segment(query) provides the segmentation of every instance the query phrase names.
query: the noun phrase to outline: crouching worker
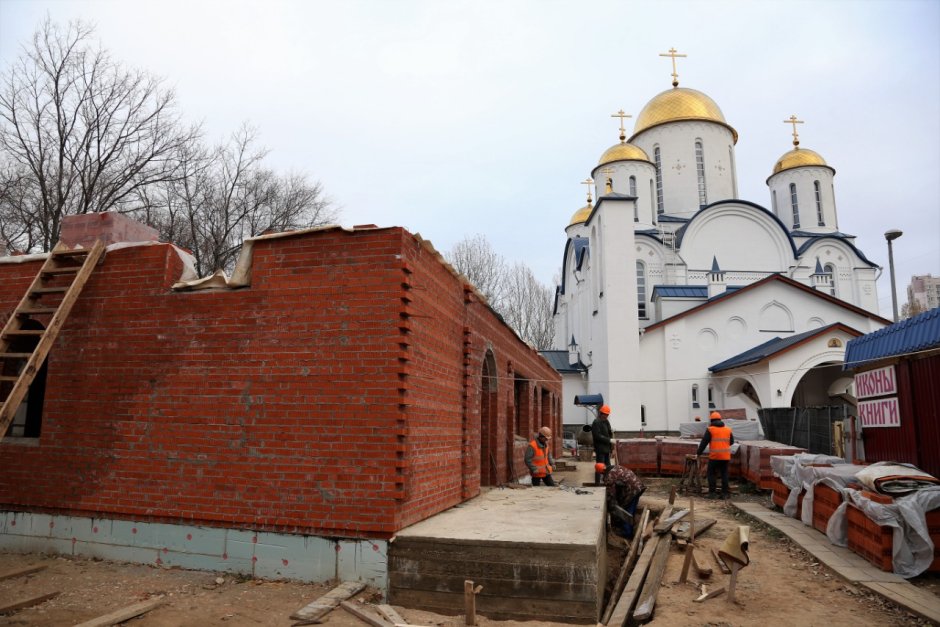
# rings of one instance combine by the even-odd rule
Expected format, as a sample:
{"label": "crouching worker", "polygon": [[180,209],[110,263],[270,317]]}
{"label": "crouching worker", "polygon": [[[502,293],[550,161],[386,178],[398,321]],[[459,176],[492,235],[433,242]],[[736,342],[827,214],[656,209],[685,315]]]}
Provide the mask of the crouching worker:
{"label": "crouching worker", "polygon": [[542,481],[547,486],[556,486],[551,474],[555,463],[550,451],[551,430],[544,426],[539,429],[536,438],[530,441],[526,450],[524,460],[532,479],[532,485],[538,487]]}
{"label": "crouching worker", "polygon": [[645,492],[646,487],[639,479],[631,469],[621,465],[610,467],[605,477],[607,509],[610,515],[611,527],[614,532],[627,538],[632,538],[634,533],[634,518],[640,497]]}

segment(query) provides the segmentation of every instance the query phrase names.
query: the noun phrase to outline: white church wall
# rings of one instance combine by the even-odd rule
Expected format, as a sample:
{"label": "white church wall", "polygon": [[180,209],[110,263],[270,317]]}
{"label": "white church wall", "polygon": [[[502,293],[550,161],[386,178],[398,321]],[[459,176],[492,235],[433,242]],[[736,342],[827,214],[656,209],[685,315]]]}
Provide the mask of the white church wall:
{"label": "white church wall", "polygon": [[612,191],[619,194],[631,194],[630,176],[635,178],[637,205],[634,210],[634,222],[648,227],[652,226],[655,215],[655,198],[651,194],[651,189],[655,192],[655,185],[651,188],[650,182],[655,180],[655,167],[650,163],[639,161],[618,161],[596,167],[592,172],[592,177],[595,182],[595,194],[598,199],[606,193],[606,180],[608,175],[604,171],[609,169],[613,184]]}
{"label": "white church wall", "polygon": [[690,222],[682,239],[680,254],[690,270],[696,269],[706,271],[711,268],[713,258],[717,259],[719,265],[723,271],[744,270],[761,273],[783,272],[789,268],[793,261],[793,250],[787,236],[772,217],[749,206],[727,203],[707,210]]}
{"label": "white church wall", "polygon": [[[767,180],[772,194],[776,190],[779,216],[789,229],[797,228],[810,232],[831,232],[837,230],[832,170],[822,167],[799,167],[775,174]],[[800,218],[798,227],[794,226],[790,183],[796,184],[798,213]],[[824,224],[820,226],[818,218],[814,181],[819,181],[823,220]]]}
{"label": "white church wall", "polygon": [[579,407],[574,404],[575,396],[589,393],[586,387],[586,377],[579,373],[570,373],[562,376],[562,392],[563,396],[562,417],[562,423],[565,425],[573,425],[584,424],[589,411],[583,407]]}
{"label": "white church wall", "polygon": [[700,208],[699,199],[695,141],[700,138],[703,144],[707,199],[705,204],[735,198],[732,157],[734,146],[733,135],[729,129],[719,124],[701,121],[679,121],[645,130],[633,138],[633,143],[642,148],[653,159],[656,145],[660,147],[665,213],[673,216],[690,217]]}

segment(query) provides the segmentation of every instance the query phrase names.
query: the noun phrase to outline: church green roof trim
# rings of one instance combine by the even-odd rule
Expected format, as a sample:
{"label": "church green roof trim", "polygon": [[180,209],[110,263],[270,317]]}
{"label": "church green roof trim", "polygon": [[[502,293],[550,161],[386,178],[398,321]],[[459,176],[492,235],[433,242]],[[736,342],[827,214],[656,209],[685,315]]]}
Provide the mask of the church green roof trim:
{"label": "church green roof trim", "polygon": [[818,336],[829,332],[835,329],[839,329],[856,336],[860,336],[861,332],[842,323],[834,323],[829,325],[783,338],[777,337],[714,365],[708,368],[711,372],[715,373],[758,363],[768,358],[794,348]]}

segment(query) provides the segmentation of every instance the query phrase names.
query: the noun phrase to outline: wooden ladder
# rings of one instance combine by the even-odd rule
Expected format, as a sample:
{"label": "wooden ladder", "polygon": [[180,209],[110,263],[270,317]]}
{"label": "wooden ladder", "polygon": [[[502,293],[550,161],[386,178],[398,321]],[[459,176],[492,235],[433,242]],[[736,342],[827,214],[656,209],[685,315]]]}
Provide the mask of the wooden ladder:
{"label": "wooden ladder", "polygon": [[[60,243],[49,255],[20,302],[7,321],[0,335],[0,375],[16,369],[17,374],[0,376],[0,439],[4,436],[31,384],[42,366],[73,306],[93,270],[104,253],[105,247],[101,241],[96,241],[91,248],[69,249]],[[31,352],[13,352],[10,347],[16,338],[37,338],[38,342]],[[48,317],[48,323],[44,330],[23,328],[28,319]],[[10,361],[14,364],[13,368],[7,365]]]}

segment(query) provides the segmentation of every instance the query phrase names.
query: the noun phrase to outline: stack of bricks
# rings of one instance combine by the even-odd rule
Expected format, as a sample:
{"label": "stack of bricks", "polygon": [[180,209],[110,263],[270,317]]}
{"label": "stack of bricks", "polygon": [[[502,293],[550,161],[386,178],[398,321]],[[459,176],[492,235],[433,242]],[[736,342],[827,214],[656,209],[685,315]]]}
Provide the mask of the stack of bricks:
{"label": "stack of bricks", "polygon": [[[772,502],[779,507],[783,508],[789,498],[791,490],[780,478],[774,476],[771,481],[772,497]],[[802,506],[804,495],[804,491],[800,488],[797,504],[797,508],[795,518],[801,518],[802,510]]]}
{"label": "stack of bricks", "polygon": [[637,474],[659,474],[659,442],[655,439],[632,438],[617,441],[616,448],[617,461],[621,465],[627,466]]}
{"label": "stack of bricks", "polygon": [[740,461],[743,477],[762,489],[772,489],[773,473],[770,462],[770,457],[776,455],[793,455],[806,452],[806,449],[791,446],[775,442],[763,440],[741,442],[740,453],[741,457]]}
{"label": "stack of bricks", "polygon": [[692,455],[696,454],[699,441],[674,437],[659,438],[660,454],[659,470],[661,475],[668,475],[681,476],[685,469],[687,455]]}
{"label": "stack of bricks", "polygon": [[[847,547],[880,569],[889,572],[893,571],[893,527],[884,525],[879,525],[868,517],[863,510],[851,504],[847,506]],[[926,572],[940,572],[940,508],[925,513],[927,528],[934,546],[933,559]],[[875,502],[887,505],[895,502],[892,497],[865,490],[861,492],[863,497]]]}
{"label": "stack of bricks", "polygon": [[828,522],[832,515],[842,502],[842,493],[823,483],[814,485],[813,514],[812,519],[814,528],[823,533],[826,533]]}

